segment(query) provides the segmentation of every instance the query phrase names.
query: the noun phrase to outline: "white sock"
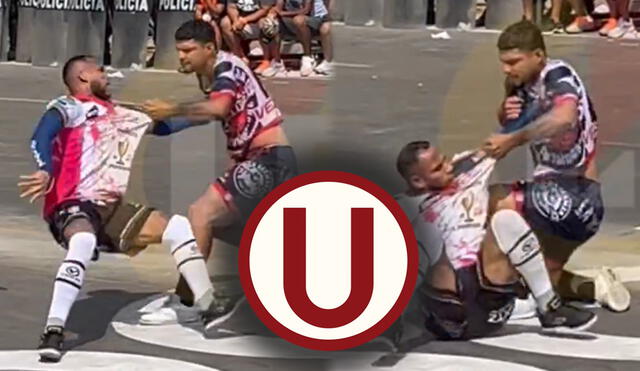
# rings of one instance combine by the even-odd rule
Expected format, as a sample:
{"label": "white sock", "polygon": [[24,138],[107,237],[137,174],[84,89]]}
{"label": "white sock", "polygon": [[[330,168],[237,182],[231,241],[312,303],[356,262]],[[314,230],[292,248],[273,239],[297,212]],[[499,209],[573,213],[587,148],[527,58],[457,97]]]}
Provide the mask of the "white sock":
{"label": "white sock", "polygon": [[179,271],[186,281],[194,295],[194,304],[202,310],[207,310],[213,299],[213,287],[210,281],[205,261],[197,246],[191,227],[187,218],[179,215],[174,215],[169,221],[166,229],[163,234],[163,244],[169,248],[171,253],[175,260]]}
{"label": "white sock", "polygon": [[491,224],[498,246],[509,258],[513,266],[520,274],[526,282],[536,302],[539,311],[546,312],[549,303],[556,295],[551,282],[540,247],[539,241],[524,219],[517,212],[510,210],[500,210],[492,217]]}
{"label": "white sock", "polygon": [[73,235],[68,242],[68,249],[67,254],[58,271],[55,279],[52,299],[46,326],[59,326],[64,327],[68,316],[72,306],[75,301],[83,283],[86,268],[92,257],[96,246],[96,238],[94,234],[86,232],[81,232]]}

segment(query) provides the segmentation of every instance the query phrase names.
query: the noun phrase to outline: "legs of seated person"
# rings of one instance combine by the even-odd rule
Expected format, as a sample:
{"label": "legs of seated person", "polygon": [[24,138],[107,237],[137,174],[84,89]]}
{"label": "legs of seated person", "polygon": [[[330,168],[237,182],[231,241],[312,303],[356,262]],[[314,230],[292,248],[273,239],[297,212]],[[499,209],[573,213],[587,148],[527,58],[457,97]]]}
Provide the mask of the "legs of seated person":
{"label": "legs of seated person", "polygon": [[325,22],[320,26],[319,33],[321,38],[322,50],[323,48],[324,59],[328,62],[332,62],[334,57],[333,52],[333,43],[331,31],[331,22]]}
{"label": "legs of seated person", "polygon": [[233,31],[231,19],[227,16],[222,19],[220,24],[224,40],[230,49],[231,52],[237,56],[243,58],[245,57],[244,52],[242,48],[240,36],[235,32]]}
{"label": "legs of seated person", "polygon": [[311,40],[312,36],[311,31],[307,24],[307,17],[303,15],[300,15],[293,17],[293,22],[295,26],[297,36],[299,40],[303,47],[303,51],[306,56],[311,56]]}

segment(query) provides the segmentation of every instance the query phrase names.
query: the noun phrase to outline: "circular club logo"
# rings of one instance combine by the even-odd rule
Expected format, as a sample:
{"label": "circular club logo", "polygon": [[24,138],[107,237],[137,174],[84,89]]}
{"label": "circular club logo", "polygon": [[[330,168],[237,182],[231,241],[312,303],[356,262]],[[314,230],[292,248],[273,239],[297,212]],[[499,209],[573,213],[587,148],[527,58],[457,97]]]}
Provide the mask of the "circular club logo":
{"label": "circular club logo", "polygon": [[363,344],[383,333],[400,315],[411,298],[417,277],[418,261],[416,240],[410,223],[396,201],[379,186],[361,177],[344,172],[324,171],[301,175],[281,185],[263,199],[249,219],[242,237],[239,260],[241,281],[248,301],[262,322],[279,336],[296,345],[317,350],[343,350]]}

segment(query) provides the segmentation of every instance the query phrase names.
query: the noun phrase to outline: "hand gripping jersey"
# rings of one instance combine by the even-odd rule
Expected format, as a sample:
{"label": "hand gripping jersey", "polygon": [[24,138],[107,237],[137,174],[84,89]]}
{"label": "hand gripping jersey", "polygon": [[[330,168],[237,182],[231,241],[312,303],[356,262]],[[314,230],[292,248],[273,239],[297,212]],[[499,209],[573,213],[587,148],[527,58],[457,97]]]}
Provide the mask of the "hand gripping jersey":
{"label": "hand gripping jersey", "polygon": [[63,120],[63,128],[56,137],[53,148],[53,182],[51,191],[45,197],[44,214],[45,218],[60,204],[68,200],[90,201],[100,205],[116,200],[125,194],[134,155],[142,138],[152,121],[146,114],[121,107],[92,97],[70,96],[62,96],[50,102],[46,108],[58,110]]}
{"label": "hand gripping jersey", "polygon": [[454,157],[455,164],[454,169],[456,175],[451,185],[445,189],[438,192],[431,192],[418,196],[401,195],[396,198],[411,221],[421,250],[427,254],[428,265],[433,265],[439,260],[443,250],[455,270],[474,265],[478,260],[478,254],[485,237],[489,203],[489,195],[488,182],[495,165],[495,160],[487,157],[479,157],[470,153],[465,153]]}
{"label": "hand gripping jersey", "polygon": [[229,53],[220,51],[214,68],[214,81],[209,87],[202,77],[200,81],[202,90],[212,99],[225,95],[231,97],[233,101],[233,105],[228,117],[223,123],[223,129],[227,138],[227,148],[232,159],[238,162],[244,161],[249,151],[252,140],[265,130],[281,125],[283,119],[280,111],[253,72],[241,59]]}
{"label": "hand gripping jersey", "polygon": [[573,100],[577,102],[578,108],[578,119],[572,128],[551,138],[539,140],[531,143],[530,148],[535,165],[534,176],[553,174],[582,175],[588,164],[594,159],[597,139],[597,117],[583,82],[571,66],[560,60],[548,60],[546,65],[539,77],[534,83],[517,89],[517,94],[524,98],[525,102],[534,102],[543,108],[537,117],[546,112],[554,105],[564,100]]}

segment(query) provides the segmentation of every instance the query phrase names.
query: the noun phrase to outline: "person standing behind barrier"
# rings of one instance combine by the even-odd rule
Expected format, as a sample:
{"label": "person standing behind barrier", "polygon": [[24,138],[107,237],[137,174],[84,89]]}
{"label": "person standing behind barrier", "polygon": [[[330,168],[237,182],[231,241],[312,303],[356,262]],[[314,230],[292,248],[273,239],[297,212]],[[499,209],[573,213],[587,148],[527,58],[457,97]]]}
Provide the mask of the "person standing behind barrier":
{"label": "person standing behind barrier", "polygon": [[[304,54],[301,61],[301,76],[305,77],[310,75],[314,71],[320,74],[329,75],[333,74],[333,46],[331,32],[331,24],[328,8],[333,8],[333,0],[278,0],[276,6],[284,31],[295,34],[302,45]],[[311,50],[311,46],[312,36],[320,36],[324,55],[324,59],[320,64],[316,65]]]}
{"label": "person standing behind barrier", "polygon": [[221,27],[224,39],[229,47],[231,52],[242,59],[245,63],[249,64],[249,60],[246,55],[242,44],[244,41],[259,40],[263,51],[263,62],[256,68],[255,72],[259,74],[271,66],[271,59],[279,59],[271,55],[273,51],[271,44],[266,43],[262,35],[267,23],[266,19],[270,11],[275,4],[275,0],[228,0],[227,9],[227,15],[221,20]]}
{"label": "person standing behind barrier", "polygon": [[[593,18],[588,14],[584,0],[552,0],[550,16],[550,21],[541,26],[542,33],[544,34],[577,33],[592,31],[596,28]],[[568,3],[576,14],[576,18],[565,28],[561,20],[562,14],[563,3]],[[524,20],[533,21],[534,9],[535,0],[523,0],[524,14]]]}
{"label": "person standing behind barrier", "polygon": [[220,26],[221,19],[225,16],[227,0],[199,0],[195,7],[195,20],[202,20],[210,24],[215,29],[215,40],[218,48],[222,48],[222,36]]}
{"label": "person standing behind barrier", "polygon": [[634,26],[633,22],[630,17],[630,12],[629,8],[630,4],[630,0],[607,0],[610,10],[610,18],[600,31],[600,35],[612,38],[630,38],[635,39],[640,38],[640,35]]}

